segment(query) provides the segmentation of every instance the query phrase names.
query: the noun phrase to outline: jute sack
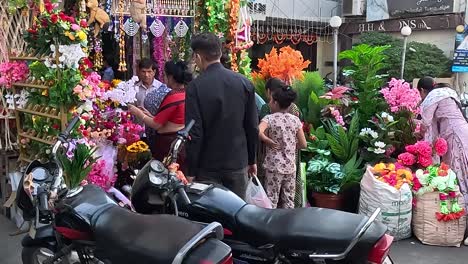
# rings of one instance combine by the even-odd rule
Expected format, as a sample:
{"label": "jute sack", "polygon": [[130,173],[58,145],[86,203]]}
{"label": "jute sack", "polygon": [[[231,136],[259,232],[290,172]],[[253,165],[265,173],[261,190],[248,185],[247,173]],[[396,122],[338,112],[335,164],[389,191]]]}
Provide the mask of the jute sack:
{"label": "jute sack", "polygon": [[[415,196],[416,200],[416,205],[413,211],[412,226],[413,232],[418,239],[424,244],[438,246],[451,246],[460,247],[464,237],[466,226],[466,215],[459,219],[446,222],[437,220],[436,213],[440,211],[440,205],[439,192],[432,192],[430,193],[426,193],[420,196]],[[460,207],[464,209],[464,200],[459,191],[457,189],[457,194]]]}

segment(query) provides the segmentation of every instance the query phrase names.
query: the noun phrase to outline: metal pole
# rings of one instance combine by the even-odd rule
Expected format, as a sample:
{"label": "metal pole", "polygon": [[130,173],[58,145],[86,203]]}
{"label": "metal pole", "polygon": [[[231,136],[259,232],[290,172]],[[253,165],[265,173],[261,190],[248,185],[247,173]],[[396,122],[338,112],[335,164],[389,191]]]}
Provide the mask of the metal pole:
{"label": "metal pole", "polygon": [[333,37],[334,35],[334,58],[333,62],[334,72],[333,86],[334,88],[337,87],[338,68],[338,30],[339,30],[338,28],[334,28]]}
{"label": "metal pole", "polygon": [[403,79],[404,75],[405,65],[406,54],[407,44],[408,37],[406,36],[404,36],[403,50],[402,54],[402,58],[401,73],[400,79]]}

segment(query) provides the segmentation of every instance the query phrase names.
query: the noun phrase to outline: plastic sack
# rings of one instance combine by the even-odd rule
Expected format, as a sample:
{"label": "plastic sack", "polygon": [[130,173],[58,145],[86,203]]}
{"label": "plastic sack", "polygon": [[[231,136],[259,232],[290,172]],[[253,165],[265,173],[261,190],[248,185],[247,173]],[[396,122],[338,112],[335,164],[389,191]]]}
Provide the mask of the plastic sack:
{"label": "plastic sack", "polygon": [[249,180],[246,192],[246,202],[257,206],[265,208],[272,209],[272,204],[266,193],[257,176],[252,176]]}
{"label": "plastic sack", "polygon": [[405,239],[411,237],[412,205],[412,193],[409,185],[405,183],[399,190],[387,184],[376,179],[369,165],[361,181],[361,189],[359,205],[359,213],[370,217],[377,208],[381,208],[381,212],[377,219],[388,227],[388,233],[393,236],[397,240]]}

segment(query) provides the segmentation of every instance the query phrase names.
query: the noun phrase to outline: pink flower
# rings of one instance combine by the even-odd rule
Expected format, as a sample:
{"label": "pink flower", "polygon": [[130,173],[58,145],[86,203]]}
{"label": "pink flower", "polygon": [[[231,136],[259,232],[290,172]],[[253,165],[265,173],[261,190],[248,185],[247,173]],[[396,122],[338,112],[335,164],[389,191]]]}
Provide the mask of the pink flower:
{"label": "pink flower", "polygon": [[432,157],[428,156],[427,156],[420,155],[418,158],[418,162],[421,166],[425,167],[429,167],[428,166],[432,165]]}
{"label": "pink flower", "polygon": [[409,145],[405,147],[405,150],[410,153],[412,154],[416,154],[414,155],[418,154],[418,151],[416,145]]}
{"label": "pink flower", "polygon": [[434,146],[435,150],[437,154],[437,155],[442,156],[446,154],[448,150],[448,145],[446,140],[442,138],[439,138],[435,141]]}
{"label": "pink flower", "polygon": [[399,155],[398,156],[398,160],[399,160],[404,164],[402,165],[410,166],[414,165],[416,162],[416,158],[413,154],[406,152]]}
{"label": "pink flower", "polygon": [[72,24],[71,27],[71,29],[75,31],[79,31],[81,29],[79,25],[76,24]]}
{"label": "pink flower", "polygon": [[418,141],[415,145],[417,149],[417,151],[421,156],[430,157],[432,156],[432,148],[429,142],[423,141]]}
{"label": "pink flower", "polygon": [[392,113],[404,110],[408,110],[414,113],[419,113],[418,105],[421,100],[420,92],[416,89],[412,89],[409,83],[405,82],[404,80],[400,80],[392,78],[387,87],[383,88],[381,91]]}

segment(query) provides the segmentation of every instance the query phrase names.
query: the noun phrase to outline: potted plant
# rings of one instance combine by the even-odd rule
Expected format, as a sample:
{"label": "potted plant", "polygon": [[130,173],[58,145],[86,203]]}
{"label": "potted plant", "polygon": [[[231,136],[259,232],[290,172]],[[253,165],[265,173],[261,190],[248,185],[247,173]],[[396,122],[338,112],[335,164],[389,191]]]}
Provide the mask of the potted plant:
{"label": "potted plant", "polygon": [[[313,152],[316,155],[309,161],[307,171],[308,185],[308,189],[312,191],[311,196],[315,202],[315,206],[320,207],[352,211],[354,211],[357,203],[356,192],[353,191],[347,192],[358,184],[362,176],[362,158],[357,158],[359,141],[358,134],[359,115],[356,113],[352,119],[349,128],[346,129],[340,125],[329,123],[322,127],[311,131],[312,142],[309,145],[309,152]],[[351,200],[353,202],[347,203]]]}

